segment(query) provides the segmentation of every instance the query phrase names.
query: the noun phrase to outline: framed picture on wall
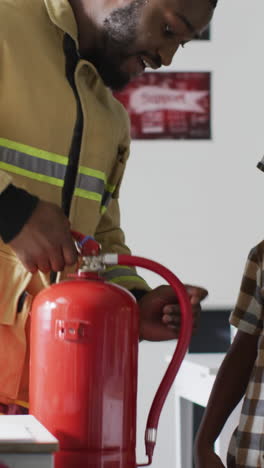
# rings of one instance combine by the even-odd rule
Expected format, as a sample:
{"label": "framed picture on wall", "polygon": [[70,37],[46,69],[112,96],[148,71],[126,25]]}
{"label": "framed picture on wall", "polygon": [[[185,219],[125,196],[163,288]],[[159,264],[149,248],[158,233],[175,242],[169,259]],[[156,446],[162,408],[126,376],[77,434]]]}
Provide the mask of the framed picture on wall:
{"label": "framed picture on wall", "polygon": [[210,72],[150,72],[144,74],[136,80],[132,82],[123,90],[114,95],[121,101],[128,111],[131,121],[131,135],[133,139],[211,139],[211,76]]}

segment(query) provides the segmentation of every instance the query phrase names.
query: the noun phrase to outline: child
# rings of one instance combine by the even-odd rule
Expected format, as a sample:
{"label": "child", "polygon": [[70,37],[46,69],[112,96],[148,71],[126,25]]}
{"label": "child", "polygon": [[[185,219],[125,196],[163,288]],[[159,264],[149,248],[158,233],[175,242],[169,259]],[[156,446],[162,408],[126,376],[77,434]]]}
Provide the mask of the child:
{"label": "child", "polygon": [[[195,442],[195,468],[223,468],[224,466],[220,459],[214,452],[214,443],[232,411],[243,396],[245,394],[238,427],[235,431],[230,442],[227,458],[227,468],[259,468],[264,467],[264,240],[250,251],[245,269],[240,291],[236,306],[230,317],[230,323],[238,329],[234,340],[220,368],[203,418]],[[264,157],[258,167],[264,171]]]}

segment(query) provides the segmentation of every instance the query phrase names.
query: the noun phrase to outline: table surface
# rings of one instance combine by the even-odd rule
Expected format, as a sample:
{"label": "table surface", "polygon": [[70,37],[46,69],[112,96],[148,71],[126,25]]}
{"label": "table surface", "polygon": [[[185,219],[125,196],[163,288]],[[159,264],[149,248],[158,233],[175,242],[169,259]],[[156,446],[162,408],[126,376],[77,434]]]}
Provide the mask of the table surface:
{"label": "table surface", "polygon": [[0,415],[0,453],[6,452],[13,453],[50,453],[56,451],[58,448],[58,442],[56,438],[46,430],[42,424],[40,424],[38,420],[31,415]]}

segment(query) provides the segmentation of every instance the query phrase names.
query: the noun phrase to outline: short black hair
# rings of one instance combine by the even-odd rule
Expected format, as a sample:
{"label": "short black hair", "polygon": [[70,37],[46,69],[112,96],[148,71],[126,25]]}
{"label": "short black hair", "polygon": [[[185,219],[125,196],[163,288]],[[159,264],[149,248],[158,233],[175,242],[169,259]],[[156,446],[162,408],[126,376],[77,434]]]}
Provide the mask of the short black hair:
{"label": "short black hair", "polygon": [[217,4],[218,0],[209,0],[211,5],[214,7],[212,8],[215,8]]}

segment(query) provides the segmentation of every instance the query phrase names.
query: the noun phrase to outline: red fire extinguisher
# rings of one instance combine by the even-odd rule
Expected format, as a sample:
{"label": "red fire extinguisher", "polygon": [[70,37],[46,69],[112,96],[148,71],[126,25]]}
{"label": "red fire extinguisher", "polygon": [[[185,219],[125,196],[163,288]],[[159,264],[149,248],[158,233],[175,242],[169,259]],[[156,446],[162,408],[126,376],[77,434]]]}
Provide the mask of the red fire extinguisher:
{"label": "red fire extinguisher", "polygon": [[[81,243],[83,265],[75,276],[65,281],[53,285],[39,293],[34,301],[32,310],[30,376],[30,411],[59,441],[60,449],[55,455],[55,468],[132,468],[151,465],[160,413],[169,390],[186,352],[188,347],[192,328],[192,313],[189,298],[183,285],[174,274],[160,264],[143,258],[126,255],[108,254],[100,254],[98,244],[93,240],[86,241],[81,235],[74,233]],[[137,364],[138,352],[139,330],[138,324],[139,311],[135,298],[125,288],[103,281],[100,277],[100,271],[111,265],[137,266],[151,270],[159,274],[172,286],[178,299],[181,311],[181,329],[175,352],[156,394],[149,413],[145,434],[146,454],[149,460],[144,464],[137,464],[135,455],[136,439]]]}

